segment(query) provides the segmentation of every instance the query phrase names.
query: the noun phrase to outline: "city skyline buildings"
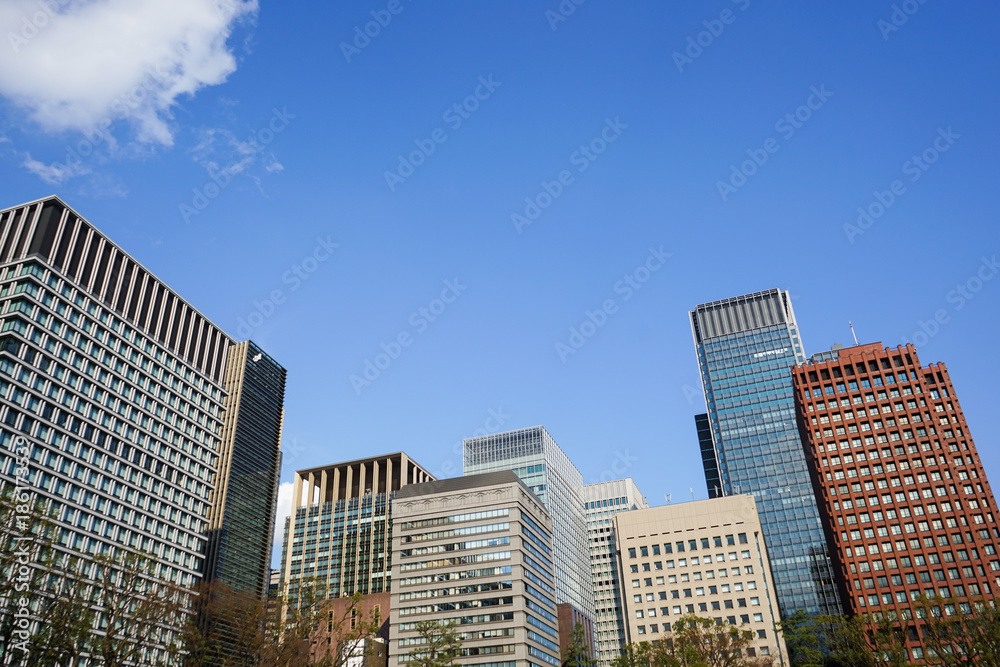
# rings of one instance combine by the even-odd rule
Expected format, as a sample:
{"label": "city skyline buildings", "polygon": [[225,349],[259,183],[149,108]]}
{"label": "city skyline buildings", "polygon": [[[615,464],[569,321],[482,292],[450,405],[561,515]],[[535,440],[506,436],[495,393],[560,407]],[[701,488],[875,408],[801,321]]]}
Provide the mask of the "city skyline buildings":
{"label": "city skyline buildings", "polygon": [[[698,305],[689,315],[707,409],[707,418],[695,417],[706,480],[717,481],[722,487],[716,494],[753,493],[775,574],[775,584],[783,616],[800,609],[809,613],[834,614],[842,610],[796,419],[790,367],[806,359],[789,292],[773,289]],[[709,433],[714,457],[708,448]]]}
{"label": "city skyline buildings", "polygon": [[[152,554],[149,575],[189,589],[208,576],[241,590],[262,593],[267,583],[268,534],[277,488],[282,393],[266,398],[243,371],[227,383],[225,377],[251,343],[239,344],[59,198],[49,197],[0,211],[0,422],[0,485],[6,490],[17,483],[10,447],[15,438],[27,441],[30,461],[24,481],[54,511],[60,553],[84,559],[84,577],[93,577],[92,558],[104,553],[120,564],[127,555]],[[269,371],[283,388],[284,370],[268,357]]]}
{"label": "city skyline buildings", "polygon": [[580,472],[543,426],[536,426],[466,439],[463,444],[463,473],[469,475],[511,469],[539,498],[551,516],[553,529],[553,554],[556,566],[556,602],[571,604],[593,622],[596,614],[588,545],[588,535],[582,500],[583,478]]}

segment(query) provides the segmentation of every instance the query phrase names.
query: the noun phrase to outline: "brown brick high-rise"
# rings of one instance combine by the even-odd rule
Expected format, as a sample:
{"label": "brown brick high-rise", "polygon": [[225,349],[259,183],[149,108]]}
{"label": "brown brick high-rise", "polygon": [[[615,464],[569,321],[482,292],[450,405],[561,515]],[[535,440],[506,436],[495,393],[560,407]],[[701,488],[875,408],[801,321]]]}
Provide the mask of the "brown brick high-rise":
{"label": "brown brick high-rise", "polygon": [[916,597],[952,598],[958,614],[979,598],[992,599],[1000,586],[998,509],[945,364],[921,366],[913,345],[891,349],[875,343],[814,355],[810,362],[793,368],[798,418],[846,611],[855,614],[894,610],[902,620],[913,619]]}

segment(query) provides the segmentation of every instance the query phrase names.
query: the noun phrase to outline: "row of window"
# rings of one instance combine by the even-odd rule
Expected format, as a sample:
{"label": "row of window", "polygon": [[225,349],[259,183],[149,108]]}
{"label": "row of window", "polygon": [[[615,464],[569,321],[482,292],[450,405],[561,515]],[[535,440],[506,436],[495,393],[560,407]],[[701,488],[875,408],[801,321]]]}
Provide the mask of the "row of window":
{"label": "row of window", "polygon": [[399,597],[400,601],[441,597],[474,593],[513,590],[513,583],[510,579],[506,581],[494,581],[478,584],[427,590],[403,592]]}
{"label": "row of window", "polygon": [[[734,626],[737,625],[737,616],[729,616],[724,620],[720,617],[715,617],[715,625],[722,626],[724,622]],[[751,614],[744,614],[739,616],[739,625],[746,625],[750,623]],[[672,628],[670,623],[665,622],[660,624],[665,632],[670,632],[677,627]],[[763,622],[763,614],[755,612],[752,616],[754,622]],[[766,630],[761,629],[756,631],[757,637],[763,639],[767,637]],[[685,613],[689,614],[694,613],[694,607],[689,604],[689,608]],[[680,607],[675,607],[674,615],[681,615]],[[640,630],[639,634],[645,634]],[[639,629],[645,626],[638,626]],[[652,632],[657,632],[660,630],[655,630]],[[667,615],[665,613],[660,615]]]}
{"label": "row of window", "polygon": [[[709,549],[713,547],[724,547],[723,538],[726,545],[735,545],[738,538],[739,544],[748,544],[748,537],[746,533],[740,533],[736,535],[732,534],[710,538],[705,538],[684,540],[663,544],[663,554],[673,553],[675,546],[678,553],[698,550],[700,544],[701,549]],[[638,557],[648,557],[651,551],[654,556],[661,555],[660,544],[654,544],[649,547],[645,546],[638,547]],[[629,558],[637,558],[637,548],[628,548]]]}
{"label": "row of window", "polygon": [[415,521],[400,522],[398,528],[405,531],[420,528],[431,527],[439,525],[447,525],[490,518],[505,517],[509,516],[509,509],[504,508],[492,510],[439,517]]}
{"label": "row of window", "polygon": [[427,575],[402,579],[398,582],[400,586],[408,586],[467,579],[501,575],[507,575],[511,574],[512,570],[511,566],[500,566],[496,567],[441,573],[434,575]]}
{"label": "row of window", "polygon": [[511,528],[509,522],[465,527],[461,528],[457,528],[429,533],[406,535],[402,537],[402,542],[407,543],[461,536],[471,535],[502,531],[507,531]]}
{"label": "row of window", "polygon": [[[747,590],[757,590],[757,585],[755,581],[751,580],[746,582],[736,582],[733,584],[725,584],[708,586],[707,593],[711,595],[719,594],[720,588],[722,593],[729,593],[733,591],[740,592]],[[676,589],[669,592],[672,599],[680,598],[683,592],[683,597],[702,596],[706,595],[706,589],[703,587],[698,587],[694,589]],[[642,594],[634,594],[633,601],[637,603],[642,603]],[[661,591],[659,594],[659,599],[663,600],[667,599],[667,591]],[[654,598],[654,593],[646,593],[646,599],[651,602]],[[664,585],[663,577],[657,577],[657,585]],[[671,576],[671,583],[677,583],[677,576]],[[685,577],[682,581],[689,581]]]}
{"label": "row of window", "polygon": [[605,499],[596,501],[586,502],[583,509],[588,510],[602,508],[622,506],[627,506],[627,497],[615,497],[617,498]]}
{"label": "row of window", "polygon": [[[734,609],[734,602],[736,607],[747,607],[748,598],[737,598],[735,599],[715,600],[699,604],[699,611],[708,611],[709,607],[713,610],[728,609]],[[647,608],[646,610],[640,609],[633,610],[636,618],[653,617],[657,617],[657,608]],[[751,597],[749,600],[749,606],[760,606],[760,601],[759,597]],[[667,616],[670,607],[659,607],[660,615]],[[681,606],[674,606],[675,614],[680,614]],[[689,594],[684,597],[690,597]],[[688,593],[691,591],[684,591]]]}

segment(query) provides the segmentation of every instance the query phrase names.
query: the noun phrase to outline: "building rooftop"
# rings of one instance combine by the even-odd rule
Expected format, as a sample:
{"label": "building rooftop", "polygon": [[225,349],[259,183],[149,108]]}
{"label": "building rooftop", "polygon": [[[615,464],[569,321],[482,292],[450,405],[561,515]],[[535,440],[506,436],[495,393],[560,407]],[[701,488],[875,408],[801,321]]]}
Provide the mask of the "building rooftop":
{"label": "building rooftop", "polygon": [[452,478],[408,485],[400,489],[395,496],[396,501],[419,496],[454,492],[473,489],[485,486],[504,484],[515,482],[519,484],[530,494],[534,495],[512,470],[499,471]]}

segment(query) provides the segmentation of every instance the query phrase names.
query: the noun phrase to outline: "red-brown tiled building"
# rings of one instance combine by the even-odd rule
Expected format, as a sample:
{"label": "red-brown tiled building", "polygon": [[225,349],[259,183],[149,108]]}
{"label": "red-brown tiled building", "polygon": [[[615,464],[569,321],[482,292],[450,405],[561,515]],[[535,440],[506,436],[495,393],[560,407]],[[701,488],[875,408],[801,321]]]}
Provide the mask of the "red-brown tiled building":
{"label": "red-brown tiled building", "polygon": [[1000,586],[998,509],[945,364],[922,367],[913,345],[891,349],[876,343],[840,349],[818,355],[793,369],[798,418],[846,612],[857,614],[894,610],[902,620],[913,619],[916,597],[950,598],[958,613],[980,598],[992,599]]}

